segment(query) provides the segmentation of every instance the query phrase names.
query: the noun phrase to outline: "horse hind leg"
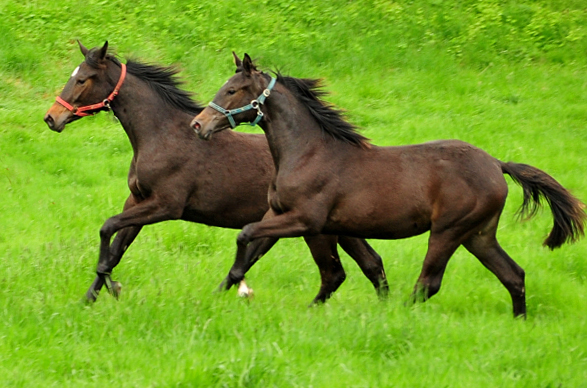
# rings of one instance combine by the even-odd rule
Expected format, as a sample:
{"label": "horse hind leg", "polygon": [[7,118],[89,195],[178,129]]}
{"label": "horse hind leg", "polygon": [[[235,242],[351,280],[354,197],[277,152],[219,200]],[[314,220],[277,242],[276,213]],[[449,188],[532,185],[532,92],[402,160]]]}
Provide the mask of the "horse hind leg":
{"label": "horse hind leg", "polygon": [[339,236],[338,242],[341,247],[358,265],[364,274],[371,282],[375,288],[380,299],[384,299],[388,296],[389,288],[382,260],[378,253],[363,239],[355,238],[344,236]]}
{"label": "horse hind leg", "polygon": [[480,260],[481,263],[495,275],[510,293],[512,300],[514,317],[526,317],[525,288],[525,271],[513,260],[509,256],[501,247],[496,239],[495,228],[487,233],[481,232],[472,236],[463,244],[467,250]]}
{"label": "horse hind leg", "polygon": [[[410,299],[412,303],[426,301],[434,295],[440,290],[442,280],[448,261],[460,244],[459,237],[454,237],[455,233],[451,231],[446,231],[442,233],[431,232],[428,243],[428,248],[421,272],[415,286]],[[460,234],[455,235],[460,237]]]}
{"label": "horse hind leg", "polygon": [[128,227],[121,230],[117,233],[110,247],[110,254],[108,260],[105,262],[99,262],[97,272],[99,273],[86,293],[86,300],[90,302],[95,302],[100,291],[106,285],[110,293],[117,297],[118,297],[122,287],[120,283],[111,280],[109,275],[112,271],[119,263],[123,255],[139,233],[142,227],[138,226],[136,227]]}

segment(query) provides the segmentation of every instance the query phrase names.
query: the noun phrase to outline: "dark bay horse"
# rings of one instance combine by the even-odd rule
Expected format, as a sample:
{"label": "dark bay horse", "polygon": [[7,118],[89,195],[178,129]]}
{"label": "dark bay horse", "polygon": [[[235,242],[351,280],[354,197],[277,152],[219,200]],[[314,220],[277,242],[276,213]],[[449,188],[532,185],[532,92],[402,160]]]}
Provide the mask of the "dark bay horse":
{"label": "dark bay horse", "polygon": [[[429,231],[428,248],[423,267],[412,294],[412,300],[425,300],[438,293],[448,260],[461,244],[499,279],[511,295],[514,316],[526,316],[524,272],[501,247],[496,238],[496,231],[509,189],[503,175],[507,174],[523,188],[522,214],[533,215],[543,197],[551,207],[554,225],[544,244],[552,249],[575,240],[584,234],[585,213],[583,204],[546,173],[532,166],[510,162],[504,163],[472,145],[456,140],[438,141],[408,146],[380,147],[372,145],[345,120],[341,112],[321,99],[324,94],[318,80],[293,78],[277,74],[275,78],[258,70],[246,54],[242,62],[235,56],[238,71],[217,93],[212,103],[192,121],[192,126],[201,138],[207,139],[234,124],[257,120],[267,136],[277,171],[269,190],[270,210],[263,220],[247,225],[237,237],[238,251],[257,238],[306,236],[321,233],[380,239],[402,239]],[[246,255],[241,262],[238,256],[231,272],[244,273],[249,265]]]}
{"label": "dark bay horse", "polygon": [[[100,251],[96,278],[86,294],[87,300],[94,301],[104,284],[115,296],[121,286],[110,278],[112,271],[144,225],[179,219],[214,226],[239,229],[247,224],[261,220],[268,208],[267,191],[274,169],[265,136],[230,132],[208,143],[200,142],[189,126],[191,119],[203,109],[191,99],[190,94],[180,89],[177,70],[130,61],[125,65],[107,51],[107,41],[104,46],[89,50],[79,43],[85,59],[68,80],[62,92],[43,119],[53,131],[61,132],[67,124],[84,116],[104,110],[111,109],[122,125],[132,145],[133,153],[128,179],[130,194],[121,213],[109,218],[100,229]],[[306,241],[320,271],[322,285],[314,301],[324,301],[335,291],[346,277],[337,252],[337,243],[355,260],[382,297],[388,290],[381,258],[363,239],[321,235],[307,237]],[[267,238],[252,246],[249,254],[255,261],[271,248],[277,239]],[[233,284],[228,277],[223,284],[226,289]],[[250,292],[242,282],[243,293]]]}

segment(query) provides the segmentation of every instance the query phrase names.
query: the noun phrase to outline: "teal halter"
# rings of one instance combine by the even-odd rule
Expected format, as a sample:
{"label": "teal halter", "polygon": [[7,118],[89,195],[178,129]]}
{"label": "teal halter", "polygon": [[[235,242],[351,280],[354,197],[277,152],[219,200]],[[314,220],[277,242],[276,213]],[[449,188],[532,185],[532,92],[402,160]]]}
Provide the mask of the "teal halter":
{"label": "teal halter", "polygon": [[236,124],[233,115],[247,111],[253,109],[257,109],[257,116],[254,121],[247,124],[254,126],[258,124],[264,115],[261,109],[261,105],[263,105],[265,100],[270,94],[276,82],[276,78],[271,77],[271,81],[267,87],[257,99],[251,101],[248,105],[238,108],[230,110],[225,109],[218,105],[213,102],[209,102],[209,106],[222,113],[227,117],[232,128],[236,128]]}

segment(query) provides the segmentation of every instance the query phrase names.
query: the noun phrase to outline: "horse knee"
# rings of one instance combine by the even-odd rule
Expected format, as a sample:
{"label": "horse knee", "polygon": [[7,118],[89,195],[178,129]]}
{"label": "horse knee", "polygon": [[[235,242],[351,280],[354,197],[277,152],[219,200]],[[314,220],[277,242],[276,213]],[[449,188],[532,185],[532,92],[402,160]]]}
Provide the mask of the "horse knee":
{"label": "horse knee", "polygon": [[237,244],[245,246],[248,245],[251,240],[250,237],[250,229],[251,229],[250,225],[246,225],[237,236]]}
{"label": "horse knee", "polygon": [[112,236],[114,233],[112,229],[111,222],[110,224],[107,220],[100,229],[99,234],[101,239],[104,240],[109,240]]}

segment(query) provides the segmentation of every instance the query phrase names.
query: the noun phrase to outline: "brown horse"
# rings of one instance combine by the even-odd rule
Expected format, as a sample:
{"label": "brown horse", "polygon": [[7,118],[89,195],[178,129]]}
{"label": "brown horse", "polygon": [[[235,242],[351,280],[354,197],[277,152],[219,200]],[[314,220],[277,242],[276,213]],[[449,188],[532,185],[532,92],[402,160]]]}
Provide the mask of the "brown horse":
{"label": "brown horse", "polygon": [[[553,210],[554,226],[544,245],[553,249],[584,234],[585,206],[550,176],[535,167],[510,162],[504,163],[471,145],[457,140],[438,141],[415,145],[392,147],[379,147],[372,145],[345,120],[340,111],[321,100],[322,93],[317,80],[286,77],[278,73],[276,79],[256,69],[246,53],[242,62],[235,56],[238,71],[217,93],[212,103],[192,121],[192,125],[201,138],[209,139],[211,134],[228,128],[230,119],[237,123],[258,120],[267,137],[277,170],[270,189],[270,211],[263,220],[246,226],[236,239],[239,249],[258,238],[306,236],[321,233],[344,234],[362,238],[400,239],[430,231],[427,251],[422,270],[412,293],[412,300],[426,299],[438,293],[448,260],[461,244],[495,274],[511,294],[514,316],[526,315],[524,272],[497,243],[496,232],[508,190],[504,172],[523,188],[525,198],[520,212],[533,215],[543,196]],[[236,261],[234,266],[247,268],[246,256],[243,262]],[[245,105],[251,101],[252,109]]]}
{"label": "brown horse", "polygon": [[[249,223],[261,220],[268,208],[266,192],[274,172],[273,164],[265,136],[229,132],[209,143],[199,142],[189,126],[190,120],[203,109],[193,101],[188,93],[178,88],[177,70],[130,61],[125,65],[107,51],[107,41],[104,46],[87,50],[80,42],[80,49],[86,60],[74,71],[60,95],[43,119],[53,131],[61,132],[67,124],[84,116],[111,108],[128,135],[134,153],[130,166],[128,182],[131,194],[126,201],[123,212],[108,219],[100,230],[100,252],[96,278],[86,294],[87,300],[94,301],[104,284],[116,295],[120,285],[110,279],[111,272],[144,225],[178,219],[226,228],[240,228]],[[363,239],[321,235],[305,239],[320,270],[322,285],[314,301],[323,301],[332,294],[344,280],[345,274],[337,252],[337,242],[355,260],[382,297],[388,290],[382,263],[378,254]],[[271,248],[277,239],[267,238],[252,246],[249,254],[255,261]],[[226,289],[234,284],[229,276],[222,284]],[[112,244],[111,237],[117,233]]]}

